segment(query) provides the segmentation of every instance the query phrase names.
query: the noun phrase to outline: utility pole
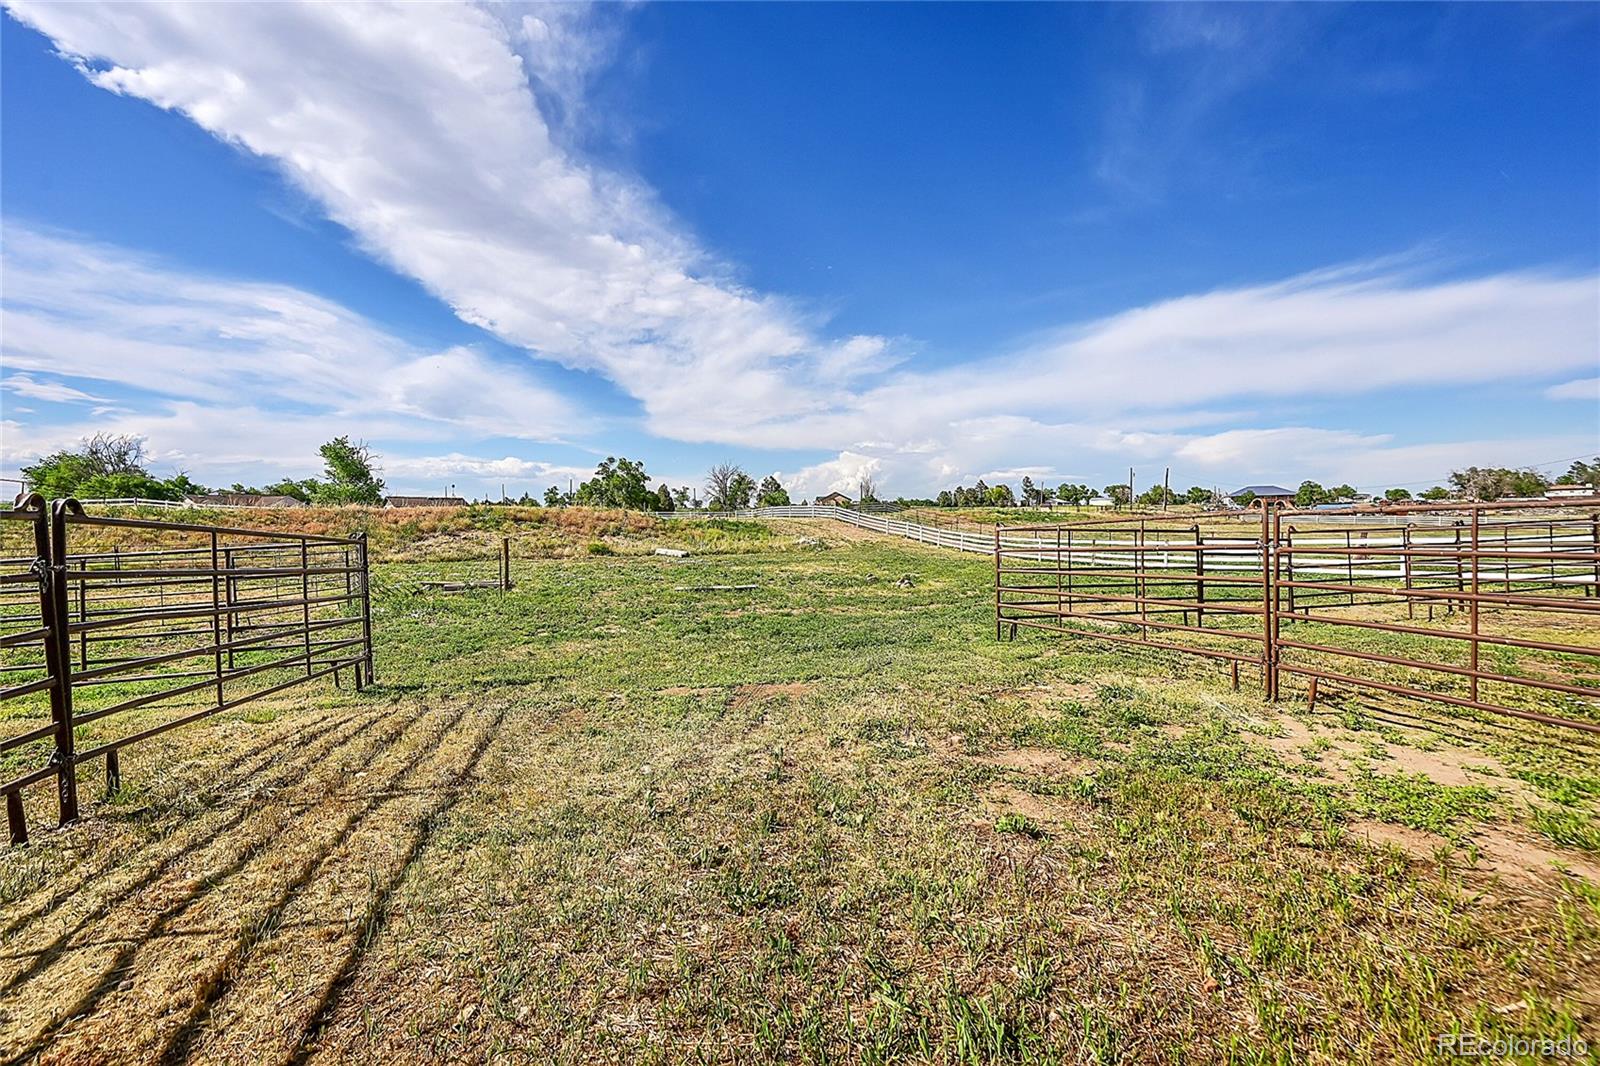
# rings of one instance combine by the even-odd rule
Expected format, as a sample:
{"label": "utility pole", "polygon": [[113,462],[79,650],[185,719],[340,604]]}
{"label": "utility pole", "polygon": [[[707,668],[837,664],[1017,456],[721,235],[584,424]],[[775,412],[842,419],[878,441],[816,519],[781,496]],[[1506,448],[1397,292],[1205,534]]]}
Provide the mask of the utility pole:
{"label": "utility pole", "polygon": [[1130,466],[1128,482],[1128,505],[1131,511],[1134,506],[1134,477],[1135,473],[1134,468]]}
{"label": "utility pole", "polygon": [[1170,467],[1166,467],[1164,472],[1162,506],[1162,511],[1166,512],[1168,508],[1168,501],[1170,494]]}

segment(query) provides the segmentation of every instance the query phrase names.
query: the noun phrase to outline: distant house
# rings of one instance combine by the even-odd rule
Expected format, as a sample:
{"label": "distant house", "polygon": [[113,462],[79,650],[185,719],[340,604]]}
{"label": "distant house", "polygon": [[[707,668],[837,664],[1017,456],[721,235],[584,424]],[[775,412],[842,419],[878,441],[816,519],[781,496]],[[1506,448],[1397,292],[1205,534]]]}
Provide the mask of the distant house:
{"label": "distant house", "polygon": [[1549,487],[1544,494],[1546,499],[1554,500],[1567,499],[1583,499],[1600,495],[1600,491],[1585,485],[1565,485],[1557,484]]}
{"label": "distant house", "polygon": [[197,507],[303,508],[309,505],[292,496],[245,493],[213,493],[215,494],[191,495],[184,498],[186,504]]}
{"label": "distant house", "polygon": [[850,498],[838,492],[832,492],[817,498],[814,504],[818,506],[847,507],[851,506],[852,502]]}
{"label": "distant house", "polygon": [[1276,485],[1265,484],[1245,486],[1228,494],[1229,501],[1236,503],[1239,497],[1249,495],[1253,497],[1248,506],[1253,509],[1261,509],[1267,507],[1288,507],[1293,505],[1295,490]]}
{"label": "distant house", "polygon": [[385,499],[384,508],[389,509],[412,508],[441,508],[464,507],[468,505],[464,498],[445,496],[390,496]]}

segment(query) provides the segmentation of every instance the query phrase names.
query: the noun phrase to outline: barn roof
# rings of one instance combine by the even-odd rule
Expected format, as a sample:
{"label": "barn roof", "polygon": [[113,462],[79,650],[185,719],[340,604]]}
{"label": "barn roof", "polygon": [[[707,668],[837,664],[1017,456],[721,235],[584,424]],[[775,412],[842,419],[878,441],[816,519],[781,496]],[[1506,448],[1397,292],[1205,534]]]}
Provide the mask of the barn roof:
{"label": "barn roof", "polygon": [[1250,485],[1235,490],[1228,495],[1236,497],[1248,493],[1258,497],[1267,496],[1293,496],[1296,490],[1269,484],[1262,485]]}

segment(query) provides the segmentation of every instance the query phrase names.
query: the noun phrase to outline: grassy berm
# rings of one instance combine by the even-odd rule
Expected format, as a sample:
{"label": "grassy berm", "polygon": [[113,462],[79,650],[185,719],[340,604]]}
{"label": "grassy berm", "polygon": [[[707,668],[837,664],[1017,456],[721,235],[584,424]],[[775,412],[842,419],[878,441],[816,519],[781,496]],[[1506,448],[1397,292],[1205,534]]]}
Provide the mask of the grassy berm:
{"label": "grassy berm", "polygon": [[[378,684],[361,696],[317,682],[127,750],[122,791],[101,800],[97,770],[84,770],[85,821],[0,854],[0,1061],[87,1062],[1426,1062],[1443,1032],[1600,1040],[1600,762],[1593,743],[1545,728],[1461,720],[1446,708],[1390,707],[1331,692],[1309,713],[1301,702],[1264,704],[1248,671],[1238,693],[1214,665],[1042,634],[994,640],[990,560],[943,553],[822,521],[678,523],[594,512],[454,513],[415,518],[361,515],[375,546]],[[513,591],[417,592],[421,575],[483,571],[501,534],[517,543]],[[306,513],[272,518],[336,529],[348,516]],[[690,549],[683,559],[649,554],[659,545]]]}

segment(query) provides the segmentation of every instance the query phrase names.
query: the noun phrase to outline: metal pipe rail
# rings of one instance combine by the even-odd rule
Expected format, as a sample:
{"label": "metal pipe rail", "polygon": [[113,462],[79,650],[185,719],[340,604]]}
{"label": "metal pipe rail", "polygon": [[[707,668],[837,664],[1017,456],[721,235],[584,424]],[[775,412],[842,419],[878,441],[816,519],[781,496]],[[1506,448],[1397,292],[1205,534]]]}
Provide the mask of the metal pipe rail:
{"label": "metal pipe rail", "polygon": [[[26,787],[55,776],[61,823],[78,817],[77,766],[103,757],[108,791],[120,786],[120,749],[316,678],[348,674],[359,691],[373,680],[369,562],[364,536],[338,537],[89,514],[74,500],[58,501],[52,510],[36,495],[9,512],[0,512],[0,526],[31,522],[35,555],[17,554],[0,561],[0,677],[6,681],[0,699],[49,698],[50,721],[39,724],[23,716],[24,730],[0,739],[0,753],[14,752],[0,766],[11,838],[17,844],[28,838],[22,800]],[[142,543],[104,547],[105,539],[135,536]],[[39,603],[26,613],[17,605],[35,595]],[[35,643],[43,655],[26,655]]]}
{"label": "metal pipe rail", "polygon": [[[1231,532],[1224,547],[1198,522],[1184,529],[1155,521],[996,528],[989,546],[994,556],[996,635],[1003,637],[1025,627],[1232,660],[1236,687],[1241,662],[1260,668],[1264,695],[1278,700],[1286,677],[1301,678],[1313,704],[1325,682],[1600,733],[1600,498],[1533,506],[1536,517],[1517,513],[1525,504],[1384,508],[1390,524],[1362,529],[1297,528],[1291,521],[1324,517],[1291,510],[1260,513],[1260,535],[1247,543]],[[1396,520],[1414,511],[1432,518],[1447,510],[1453,524],[1420,528]]]}

